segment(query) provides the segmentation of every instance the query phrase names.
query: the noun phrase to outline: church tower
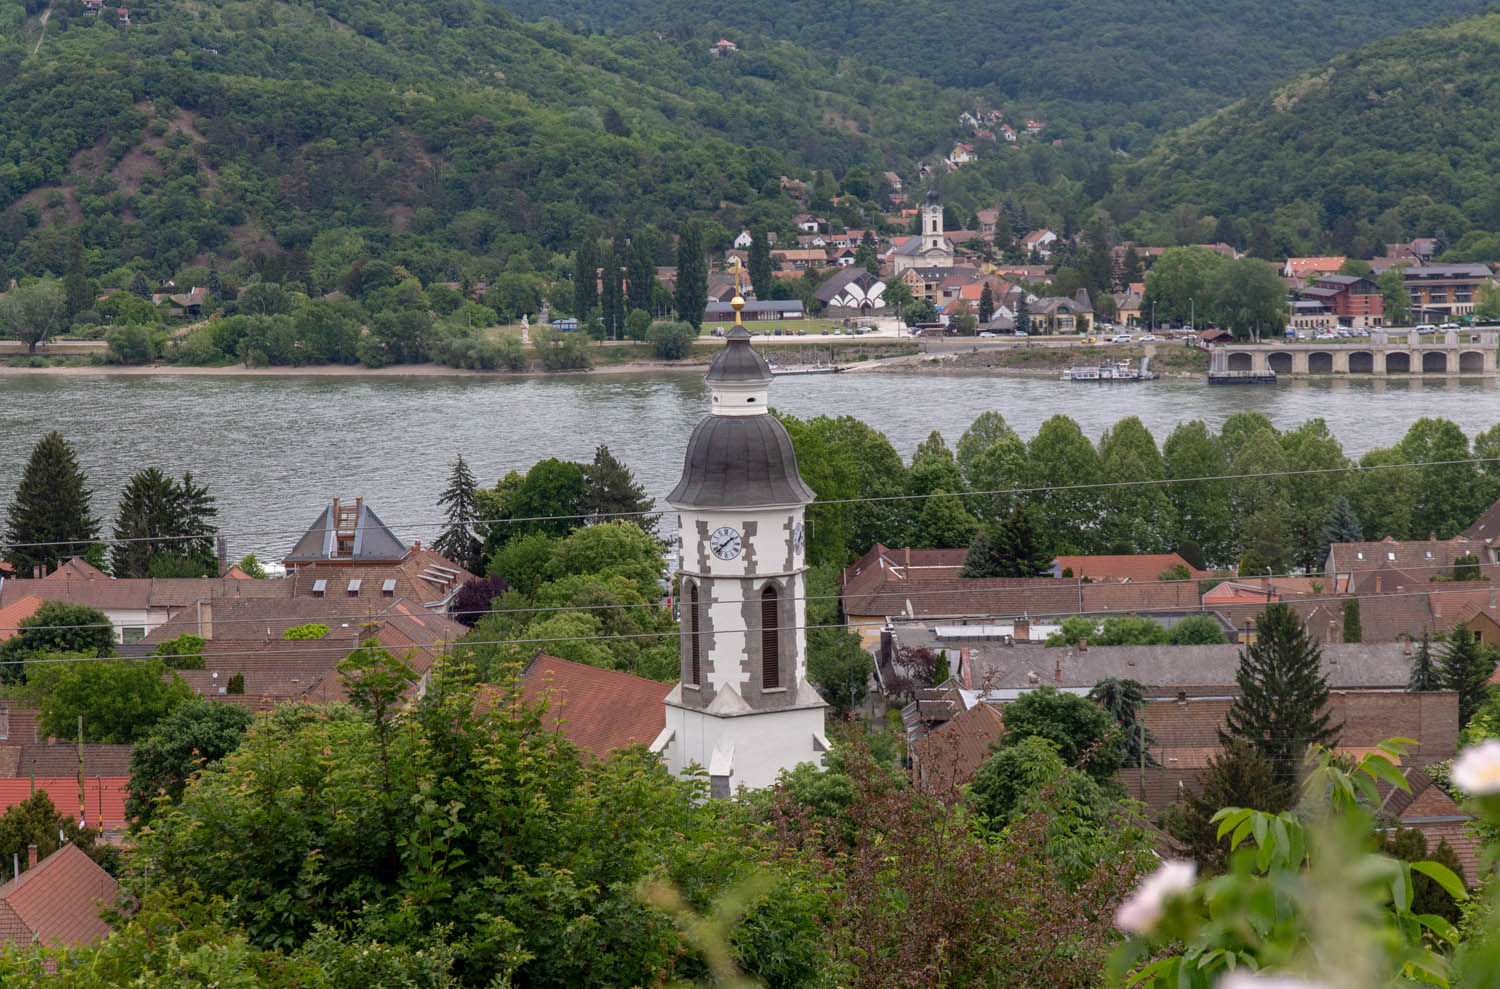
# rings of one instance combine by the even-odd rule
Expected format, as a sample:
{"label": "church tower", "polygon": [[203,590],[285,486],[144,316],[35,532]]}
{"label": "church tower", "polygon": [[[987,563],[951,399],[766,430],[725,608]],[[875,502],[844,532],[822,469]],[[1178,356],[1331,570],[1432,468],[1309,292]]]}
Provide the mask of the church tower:
{"label": "church tower", "polygon": [[655,747],[675,774],[697,764],[709,772],[714,797],[728,797],[740,785],[753,789],[771,786],[780,772],[805,761],[820,765],[828,744],[823,736],[825,703],[807,680],[805,507],[816,496],[800,477],[792,444],[784,427],[768,411],[769,365],[752,347],[738,316],[744,303],[738,292],[732,302],[737,322],[705,377],[711,389],[711,410],[690,435],[681,481],[665,499],[678,513],[681,682],[665,697],[665,728]]}
{"label": "church tower", "polygon": [[924,255],[933,252],[945,253],[950,250],[945,237],[942,206],[935,188],[929,188],[922,209],[922,239],[921,250]]}

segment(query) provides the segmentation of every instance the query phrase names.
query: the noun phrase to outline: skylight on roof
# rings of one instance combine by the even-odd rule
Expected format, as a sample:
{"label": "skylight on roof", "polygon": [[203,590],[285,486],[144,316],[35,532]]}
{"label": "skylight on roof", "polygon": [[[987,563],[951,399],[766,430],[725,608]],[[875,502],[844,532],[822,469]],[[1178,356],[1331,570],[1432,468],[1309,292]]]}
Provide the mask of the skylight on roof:
{"label": "skylight on roof", "polygon": [[1387,557],[1389,561],[1395,561],[1397,555],[1392,551],[1388,551]]}
{"label": "skylight on roof", "polygon": [[351,579],[348,583],[348,595],[352,597],[358,597],[362,583],[362,579]]}
{"label": "skylight on roof", "polygon": [[316,596],[322,596],[326,593],[327,579],[316,579],[312,586],[312,593]]}

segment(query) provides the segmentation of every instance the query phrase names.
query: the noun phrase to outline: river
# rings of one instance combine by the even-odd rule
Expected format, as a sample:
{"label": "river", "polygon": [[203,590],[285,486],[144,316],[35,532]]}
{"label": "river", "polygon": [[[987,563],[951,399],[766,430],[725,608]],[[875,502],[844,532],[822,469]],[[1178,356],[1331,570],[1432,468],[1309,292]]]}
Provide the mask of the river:
{"label": "river", "polygon": [[[188,469],[218,497],[219,523],[234,558],[253,551],[262,559],[279,560],[332,497],[363,497],[402,538],[431,540],[441,526],[436,502],[453,459],[462,452],[483,485],[548,456],[587,461],[603,442],[658,499],[675,483],[688,433],[708,407],[707,388],[697,374],[644,373],[549,377],[399,377],[0,375],[0,500],[13,493],[35,440],[55,428],[73,444],[95,493],[95,510],[108,529],[118,491],[133,471],[153,464],[176,476]],[[1161,443],[1176,423],[1200,417],[1216,428],[1233,411],[1260,410],[1284,428],[1321,415],[1352,457],[1397,441],[1415,419],[1425,415],[1452,418],[1471,436],[1500,420],[1496,380],[1306,380],[1265,386],[1215,387],[1193,380],[1165,380],[1133,385],[1068,384],[1049,379],[969,375],[859,373],[778,378],[771,389],[772,404],[799,417],[852,414],[885,433],[905,457],[935,428],[953,445],[978,412],[997,409],[1023,437],[1030,437],[1047,417],[1060,412],[1073,416],[1092,439],[1119,418],[1137,414]]]}

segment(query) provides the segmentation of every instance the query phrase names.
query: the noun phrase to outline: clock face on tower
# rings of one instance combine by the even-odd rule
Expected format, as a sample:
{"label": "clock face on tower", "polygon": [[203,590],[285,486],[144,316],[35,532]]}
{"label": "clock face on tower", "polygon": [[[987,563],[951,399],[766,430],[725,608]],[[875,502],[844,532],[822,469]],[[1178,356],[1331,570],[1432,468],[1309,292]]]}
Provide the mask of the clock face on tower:
{"label": "clock face on tower", "polygon": [[797,555],[803,553],[805,542],[805,531],[803,522],[799,522],[795,524],[793,535],[794,551]]}
{"label": "clock face on tower", "polygon": [[732,560],[739,556],[742,548],[742,540],[740,532],[732,527],[725,526],[717,529],[710,535],[710,548],[714,555],[722,560]]}

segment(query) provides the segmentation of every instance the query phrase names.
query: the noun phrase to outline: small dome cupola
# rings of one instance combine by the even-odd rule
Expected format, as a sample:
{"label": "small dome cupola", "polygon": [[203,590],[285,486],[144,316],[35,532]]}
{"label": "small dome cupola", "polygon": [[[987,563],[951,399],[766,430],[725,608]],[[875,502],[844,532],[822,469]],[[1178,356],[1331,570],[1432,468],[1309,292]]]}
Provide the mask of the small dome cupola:
{"label": "small dome cupola", "polygon": [[768,389],[772,374],[768,363],[750,345],[751,335],[741,326],[737,325],[728,333],[723,351],[713,361],[705,378],[712,391],[712,414],[728,416],[762,415],[767,413]]}

